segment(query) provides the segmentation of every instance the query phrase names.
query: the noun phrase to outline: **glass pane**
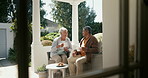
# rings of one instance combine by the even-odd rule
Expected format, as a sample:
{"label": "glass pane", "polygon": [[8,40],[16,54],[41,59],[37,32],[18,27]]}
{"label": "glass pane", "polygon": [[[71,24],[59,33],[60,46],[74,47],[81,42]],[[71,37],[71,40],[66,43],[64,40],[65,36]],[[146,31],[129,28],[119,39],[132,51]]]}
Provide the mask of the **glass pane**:
{"label": "glass pane", "polygon": [[137,21],[136,23],[137,8],[136,6],[137,4],[136,5],[137,1],[129,0],[129,62],[131,63],[135,61],[136,51],[136,38],[137,40],[136,35],[136,25]]}

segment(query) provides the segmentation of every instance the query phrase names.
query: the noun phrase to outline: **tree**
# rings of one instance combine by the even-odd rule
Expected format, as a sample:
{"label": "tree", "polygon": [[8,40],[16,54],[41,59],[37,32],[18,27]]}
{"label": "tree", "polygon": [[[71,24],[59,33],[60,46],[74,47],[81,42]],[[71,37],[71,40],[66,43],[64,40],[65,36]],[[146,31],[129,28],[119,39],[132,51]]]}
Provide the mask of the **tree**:
{"label": "tree", "polygon": [[8,16],[7,18],[8,14],[8,9],[7,11],[9,4],[7,0],[1,0],[0,3],[0,22],[3,22],[4,23],[8,21]]}
{"label": "tree", "polygon": [[[53,18],[55,21],[56,22],[61,26],[62,26],[68,29],[69,33],[70,40],[72,37],[72,29],[71,31],[72,27],[72,7],[69,3],[57,2],[55,0],[54,4],[54,8],[53,6],[51,14],[53,15]],[[94,18],[95,20],[96,15],[94,11],[88,7],[86,7],[86,3],[85,1],[81,3],[80,3],[78,7],[78,12],[79,28],[79,39],[83,38],[82,37],[82,28],[87,25],[91,23],[94,23]]]}
{"label": "tree", "polygon": [[[16,28],[17,30],[17,26],[16,21],[17,23],[16,14],[17,10],[16,9],[16,5],[17,7],[16,2],[18,0],[12,0],[14,1],[8,0],[10,1],[9,4],[10,2],[9,13],[9,17],[11,17],[13,23],[13,27],[12,25],[11,28],[14,32],[15,35],[17,33]],[[28,26],[30,30],[29,39],[28,41],[30,41],[29,44],[29,45],[31,45],[32,41],[32,23],[31,25],[32,21],[32,0],[28,0],[27,2],[28,2],[27,10],[28,8],[27,12],[29,13],[27,13],[28,19]],[[44,20],[44,16],[46,13],[46,11],[42,8],[45,3],[44,3],[40,0],[40,15],[41,19],[40,17],[41,23],[42,26],[46,25],[46,21]],[[16,38],[14,38],[14,50],[16,50]],[[31,46],[30,46],[29,47],[30,53],[31,51]]]}

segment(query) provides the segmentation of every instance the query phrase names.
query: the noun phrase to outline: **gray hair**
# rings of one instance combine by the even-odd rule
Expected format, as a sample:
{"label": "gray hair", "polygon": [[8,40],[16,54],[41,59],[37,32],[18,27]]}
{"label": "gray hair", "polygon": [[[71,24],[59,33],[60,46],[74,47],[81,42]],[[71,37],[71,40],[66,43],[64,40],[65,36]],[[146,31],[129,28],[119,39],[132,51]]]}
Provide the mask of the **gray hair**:
{"label": "gray hair", "polygon": [[65,31],[69,31],[65,28],[63,27],[59,29],[59,33],[61,34],[61,32]]}
{"label": "gray hair", "polygon": [[86,26],[82,29],[85,30],[86,30],[90,33],[88,34],[92,34],[92,28],[90,26]]}

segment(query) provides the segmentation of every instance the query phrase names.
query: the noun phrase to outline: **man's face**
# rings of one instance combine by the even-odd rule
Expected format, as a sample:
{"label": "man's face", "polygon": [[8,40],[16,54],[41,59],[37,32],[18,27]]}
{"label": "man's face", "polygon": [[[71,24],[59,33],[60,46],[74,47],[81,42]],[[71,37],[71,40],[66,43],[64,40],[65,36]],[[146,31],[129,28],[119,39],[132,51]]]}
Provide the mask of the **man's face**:
{"label": "man's face", "polygon": [[68,32],[66,30],[61,32],[61,36],[62,38],[66,38],[68,36]]}
{"label": "man's face", "polygon": [[84,37],[85,37],[90,33],[86,30],[82,30],[84,31],[82,33]]}

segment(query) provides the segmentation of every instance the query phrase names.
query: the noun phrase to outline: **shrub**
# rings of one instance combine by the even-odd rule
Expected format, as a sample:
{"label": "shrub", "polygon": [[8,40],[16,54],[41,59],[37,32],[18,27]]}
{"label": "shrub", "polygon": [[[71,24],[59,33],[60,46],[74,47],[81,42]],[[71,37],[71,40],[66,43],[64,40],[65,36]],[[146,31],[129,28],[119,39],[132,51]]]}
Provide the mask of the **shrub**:
{"label": "shrub", "polygon": [[11,61],[17,62],[16,61],[16,51],[14,49],[10,48],[9,51],[8,59]]}
{"label": "shrub", "polygon": [[42,72],[47,71],[46,66],[45,64],[37,68],[37,72]]}
{"label": "shrub", "polygon": [[52,45],[52,41],[48,40],[43,40],[42,43],[43,46],[51,46]]}
{"label": "shrub", "polygon": [[41,37],[41,41],[44,40],[48,40],[52,41],[57,37],[61,35],[57,32],[52,32],[54,33],[50,33],[46,35]]}
{"label": "shrub", "polygon": [[44,32],[41,32],[41,36],[45,36],[45,35],[49,34],[49,32],[45,30]]}

